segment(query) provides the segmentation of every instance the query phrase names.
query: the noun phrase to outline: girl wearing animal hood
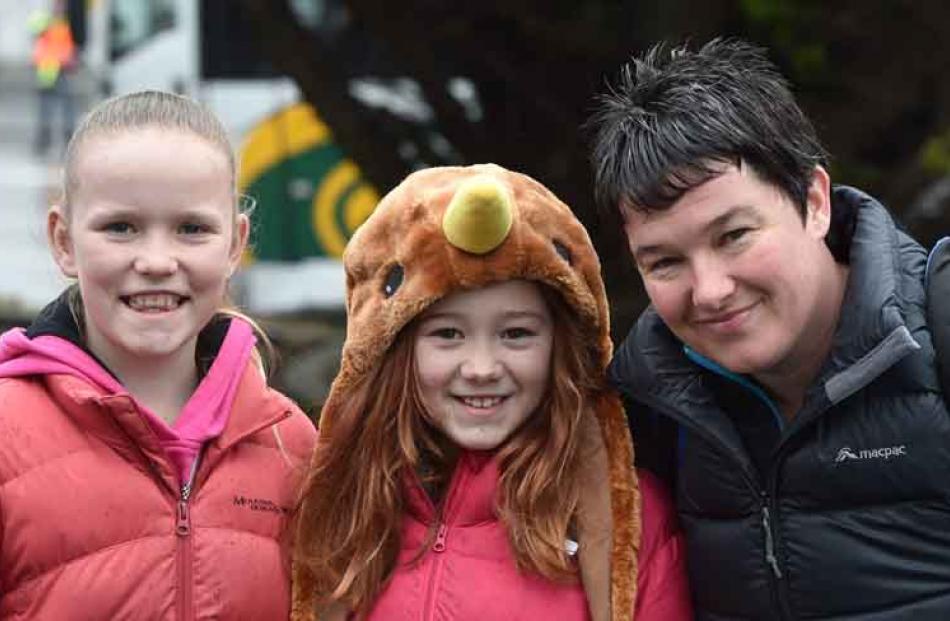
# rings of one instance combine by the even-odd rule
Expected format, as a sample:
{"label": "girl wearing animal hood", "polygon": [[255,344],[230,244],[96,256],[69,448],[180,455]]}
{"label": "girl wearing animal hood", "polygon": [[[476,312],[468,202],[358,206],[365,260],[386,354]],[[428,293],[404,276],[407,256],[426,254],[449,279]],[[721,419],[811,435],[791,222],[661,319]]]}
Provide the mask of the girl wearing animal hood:
{"label": "girl wearing animal hood", "polygon": [[320,417],[320,435],[296,515],[292,620],[513,620],[674,621],[691,618],[681,541],[669,501],[655,480],[633,468],[633,449],[621,403],[605,382],[604,370],[611,353],[607,304],[599,264],[586,232],[565,204],[532,178],[492,165],[430,169],[414,173],[387,195],[352,239],[345,252],[348,324],[340,371]]}

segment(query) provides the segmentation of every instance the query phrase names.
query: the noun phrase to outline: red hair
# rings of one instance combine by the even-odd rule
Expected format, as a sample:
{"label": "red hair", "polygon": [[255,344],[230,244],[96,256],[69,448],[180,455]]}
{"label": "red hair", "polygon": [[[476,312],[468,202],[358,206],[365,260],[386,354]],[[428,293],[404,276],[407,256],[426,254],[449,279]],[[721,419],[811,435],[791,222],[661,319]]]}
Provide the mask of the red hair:
{"label": "red hair", "polygon": [[[332,429],[321,434],[296,514],[295,562],[308,576],[318,611],[338,602],[353,610],[364,611],[371,606],[396,564],[404,504],[403,475],[414,471],[436,487],[446,484],[454,469],[456,449],[428,420],[421,398],[413,353],[415,321],[402,330],[380,362],[332,413]],[[553,318],[554,342],[549,390],[536,411],[497,451],[500,474],[497,511],[507,528],[510,544],[519,567],[555,581],[576,579],[576,570],[564,547],[578,503],[579,429],[581,417],[594,415],[592,407],[605,389],[593,327],[586,331],[560,296],[546,286],[540,286]]]}

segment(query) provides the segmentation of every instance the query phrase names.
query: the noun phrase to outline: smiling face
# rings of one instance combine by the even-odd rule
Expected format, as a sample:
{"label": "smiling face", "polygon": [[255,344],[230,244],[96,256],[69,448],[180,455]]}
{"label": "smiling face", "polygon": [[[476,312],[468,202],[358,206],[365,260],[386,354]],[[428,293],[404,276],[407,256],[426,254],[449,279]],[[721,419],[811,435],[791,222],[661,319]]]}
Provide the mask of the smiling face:
{"label": "smiling face", "polygon": [[75,163],[75,177],[81,181],[73,193],[69,209],[55,208],[50,211],[48,229],[57,263],[65,274],[78,280],[83,300],[87,346],[116,372],[133,361],[149,364],[173,358],[193,362],[196,336],[221,306],[229,277],[237,265],[247,240],[247,216],[236,214],[229,163],[226,155],[205,139],[183,131],[155,128],[147,128],[91,136],[84,141]]}
{"label": "smiling face", "polygon": [[828,344],[837,319],[841,288],[840,271],[823,241],[831,220],[828,175],[818,167],[809,190],[804,222],[795,204],[774,186],[761,180],[748,166],[729,166],[718,176],[689,191],[667,210],[647,213],[628,211],[625,232],[648,294],[657,313],[680,340],[734,372],[757,375],[786,372],[804,364],[814,365],[825,353],[818,350]]}
{"label": "smiling face", "polygon": [[423,403],[432,421],[445,435],[462,448],[474,450],[493,450],[505,442],[538,407],[548,387],[553,343],[552,317],[538,285],[527,281],[512,280],[450,295],[433,305],[422,315],[416,332],[414,354]]}

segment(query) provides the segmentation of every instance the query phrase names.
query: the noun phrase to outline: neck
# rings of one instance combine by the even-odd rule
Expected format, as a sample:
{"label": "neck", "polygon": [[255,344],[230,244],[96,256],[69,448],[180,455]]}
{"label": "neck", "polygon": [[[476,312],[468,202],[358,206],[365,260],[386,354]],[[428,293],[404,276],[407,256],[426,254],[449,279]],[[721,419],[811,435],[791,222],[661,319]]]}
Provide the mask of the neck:
{"label": "neck", "polygon": [[178,351],[163,357],[142,358],[132,354],[122,355],[112,351],[104,352],[93,350],[115,375],[134,398],[170,425],[175,422],[198,384],[198,375],[195,363],[194,347],[183,347]]}
{"label": "neck", "polygon": [[806,392],[818,375],[831,350],[841,311],[848,278],[848,267],[834,263],[821,296],[812,321],[805,331],[806,336],[799,338],[787,355],[773,367],[755,374],[756,380],[768,389],[786,419],[791,421],[802,407]]}
{"label": "neck", "polygon": [[182,365],[167,365],[167,372],[157,372],[153,369],[143,369],[141,374],[138,369],[118,376],[120,380],[135,398],[170,425],[174,424],[197,385],[197,370],[192,360],[190,367],[181,372]]}

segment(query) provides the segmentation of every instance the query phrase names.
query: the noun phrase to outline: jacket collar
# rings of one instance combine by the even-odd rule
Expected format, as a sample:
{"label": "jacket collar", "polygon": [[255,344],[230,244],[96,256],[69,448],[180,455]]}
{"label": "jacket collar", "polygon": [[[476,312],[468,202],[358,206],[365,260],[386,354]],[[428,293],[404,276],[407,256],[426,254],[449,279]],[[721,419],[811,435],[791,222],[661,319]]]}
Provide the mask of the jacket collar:
{"label": "jacket collar", "polygon": [[415,473],[409,474],[405,480],[409,513],[423,524],[433,525],[438,518],[450,527],[467,526],[495,519],[495,501],[499,476],[498,466],[494,456],[480,452],[463,451],[459,457],[450,482],[446,490],[441,512],[436,509],[436,505],[424,489]]}
{"label": "jacket collar", "polygon": [[291,400],[268,386],[263,370],[259,367],[257,362],[252,359],[245,367],[233,404],[233,410],[224,431],[212,443],[219,450],[224,451],[252,435],[290,416],[296,407]]}
{"label": "jacket collar", "polygon": [[[174,492],[178,486],[177,472],[164,451],[155,432],[128,394],[112,395],[76,377],[68,375],[50,375],[43,378],[54,399],[83,430],[96,436],[129,460],[138,461],[143,456],[156,467],[158,475]],[[206,473],[230,448],[248,437],[289,417],[296,407],[290,400],[267,386],[262,372],[253,361],[246,364],[234,401],[232,411],[223,432],[208,445],[201,470]],[[110,416],[101,416],[104,411]]]}
{"label": "jacket collar", "polygon": [[69,287],[65,290],[55,299],[44,307],[25,331],[27,338],[32,339],[42,336],[56,336],[74,345],[90,356],[100,367],[116,379],[115,374],[90,350],[86,346],[76,319],[70,307],[69,300],[73,288]]}
{"label": "jacket collar", "polygon": [[905,356],[920,348],[910,331],[905,319],[907,302],[922,304],[924,294],[920,278],[907,277],[915,272],[923,274],[927,256],[923,249],[915,244],[905,249],[907,238],[899,231],[886,209],[869,195],[849,187],[837,187],[834,194],[834,201],[852,205],[856,212],[856,220],[850,248],[850,273],[842,307],[842,319],[837,328],[830,355],[819,379],[829,403],[837,403],[859,390]]}
{"label": "jacket collar", "polygon": [[[611,472],[613,463],[632,463],[633,456],[610,455],[600,425],[594,416],[584,416],[578,429],[581,457],[579,461],[581,487],[575,523],[576,537],[579,548],[577,557],[579,574],[587,597],[592,621],[606,621],[628,617],[636,596],[637,572],[636,555],[640,545],[641,522],[639,492],[635,478],[618,477]],[[493,455],[482,452],[462,452],[446,492],[441,516],[414,473],[409,473],[404,480],[409,515],[422,524],[433,526],[439,520],[448,527],[471,526],[498,519],[496,507],[499,470],[497,460]],[[621,405],[615,397],[600,404],[601,409],[615,409],[619,416]],[[618,494],[617,486],[632,486],[623,490],[626,494]],[[615,433],[624,433],[626,429],[615,429]]]}

